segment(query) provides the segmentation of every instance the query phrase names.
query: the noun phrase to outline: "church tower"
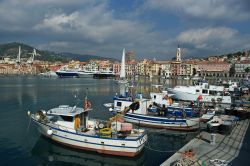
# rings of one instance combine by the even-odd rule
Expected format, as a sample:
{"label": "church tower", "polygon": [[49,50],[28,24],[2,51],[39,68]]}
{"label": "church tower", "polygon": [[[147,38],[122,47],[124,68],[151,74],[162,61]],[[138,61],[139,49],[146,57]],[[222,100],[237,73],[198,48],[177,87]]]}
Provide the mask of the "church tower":
{"label": "church tower", "polygon": [[176,61],[180,62],[181,60],[181,50],[179,46],[179,44],[177,49],[176,56]]}

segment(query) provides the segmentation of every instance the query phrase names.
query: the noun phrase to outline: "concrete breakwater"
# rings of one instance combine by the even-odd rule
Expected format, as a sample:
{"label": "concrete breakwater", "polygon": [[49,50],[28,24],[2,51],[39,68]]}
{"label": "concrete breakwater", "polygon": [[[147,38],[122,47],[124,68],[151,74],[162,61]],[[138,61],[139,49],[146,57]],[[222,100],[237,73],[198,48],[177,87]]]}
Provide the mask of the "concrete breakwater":
{"label": "concrete breakwater", "polygon": [[213,141],[215,142],[211,142],[211,134],[207,132],[203,132],[198,135],[183,147],[177,152],[160,165],[165,166],[176,165],[177,162],[183,165],[212,165],[209,161],[213,159],[218,159],[225,160],[229,162],[230,162],[235,159],[238,155],[240,151],[242,144],[244,138],[249,125],[249,119],[245,120],[243,120],[237,123],[232,131],[229,135],[225,135],[217,134]]}

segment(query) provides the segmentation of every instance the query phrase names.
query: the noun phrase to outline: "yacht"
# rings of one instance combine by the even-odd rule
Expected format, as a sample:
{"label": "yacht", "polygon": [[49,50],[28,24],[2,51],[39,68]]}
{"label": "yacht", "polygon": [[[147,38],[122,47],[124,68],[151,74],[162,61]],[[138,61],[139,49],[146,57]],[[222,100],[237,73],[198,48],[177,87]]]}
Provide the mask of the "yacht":
{"label": "yacht", "polygon": [[63,66],[63,67],[56,71],[56,75],[57,73],[58,77],[62,78],[65,77],[77,77],[78,79],[79,75],[78,70],[76,69],[71,69],[67,67],[69,66]]}
{"label": "yacht", "polygon": [[111,118],[108,122],[104,122],[100,120],[90,119],[88,115],[88,111],[91,110],[88,105],[91,105],[86,102],[85,108],[75,107],[77,106],[72,107],[68,105],[61,105],[55,108],[53,108],[47,111],[42,110],[31,114],[29,111],[28,114],[31,119],[36,125],[38,130],[41,134],[54,141],[63,145],[79,149],[87,150],[91,151],[95,151],[99,153],[112,155],[133,157],[139,154],[142,150],[147,140],[147,135],[144,130],[138,129],[134,129],[131,123],[126,123],[120,119],[118,122],[117,118]]}
{"label": "yacht", "polygon": [[92,78],[94,74],[98,73],[98,71],[92,71],[84,70],[81,70],[77,71],[77,72],[80,78]]}
{"label": "yacht", "polygon": [[110,69],[106,69],[108,70],[102,70],[98,72],[93,74],[93,78],[101,79],[114,78],[115,77],[115,73]]}
{"label": "yacht", "polygon": [[215,102],[216,103],[227,104],[231,104],[231,97],[229,93],[225,90],[224,86],[209,85],[209,84],[204,82],[200,82],[196,85],[192,86],[177,86],[173,88],[168,88],[168,92],[174,94],[173,97],[174,98],[178,100],[191,101],[195,101],[199,100],[200,102],[211,103]]}

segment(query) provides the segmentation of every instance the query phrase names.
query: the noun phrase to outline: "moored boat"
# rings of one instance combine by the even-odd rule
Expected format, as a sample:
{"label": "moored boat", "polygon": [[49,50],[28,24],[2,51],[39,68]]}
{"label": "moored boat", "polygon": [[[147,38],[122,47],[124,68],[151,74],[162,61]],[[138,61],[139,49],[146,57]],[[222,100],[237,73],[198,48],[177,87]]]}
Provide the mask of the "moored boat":
{"label": "moored boat", "polygon": [[192,86],[177,86],[173,88],[169,88],[168,91],[170,93],[174,94],[173,98],[176,99],[186,101],[196,101],[199,99],[200,102],[208,103],[212,103],[231,104],[231,97],[229,93],[227,92],[225,92],[225,88],[222,86],[210,85],[207,83],[199,83],[198,85]]}
{"label": "moored boat", "polygon": [[114,97],[114,111],[123,113],[125,121],[143,126],[155,128],[159,128],[173,130],[179,130],[190,131],[197,130],[199,127],[199,118],[195,117],[190,117],[188,111],[190,111],[190,109],[186,109],[178,107],[173,106],[169,106],[169,108],[164,106],[163,107],[159,107],[153,104],[152,100],[143,98],[139,95],[141,97],[134,100],[130,97],[126,97],[118,96]]}
{"label": "moored boat", "polygon": [[117,130],[111,126],[117,123],[117,121],[110,121],[106,123],[100,122],[99,120],[89,119],[88,113],[89,109],[85,109],[74,106],[75,107],[71,107],[67,105],[61,105],[61,106],[51,109],[47,111],[38,111],[37,113],[31,114],[29,113],[31,120],[36,124],[38,129],[41,134],[55,141],[64,145],[79,149],[94,151],[99,153],[122,156],[134,157],[141,152],[147,140],[147,136],[143,130],[137,130],[132,128],[130,124],[124,123],[120,123],[121,126],[130,126],[122,130]]}

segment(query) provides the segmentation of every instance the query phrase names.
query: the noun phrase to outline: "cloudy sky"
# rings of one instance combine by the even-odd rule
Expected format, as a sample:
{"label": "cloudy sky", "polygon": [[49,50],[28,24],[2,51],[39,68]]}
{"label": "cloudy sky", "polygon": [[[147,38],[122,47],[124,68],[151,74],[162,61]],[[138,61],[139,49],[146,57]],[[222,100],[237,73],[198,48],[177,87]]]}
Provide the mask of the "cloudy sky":
{"label": "cloudy sky", "polygon": [[205,57],[211,55],[218,55],[237,51],[250,50],[250,0],[134,0],[0,0],[0,43],[14,42],[22,42],[36,47],[40,49],[61,52],[67,52],[96,55],[106,57],[117,57],[121,56],[122,49],[133,50],[136,52],[137,59],[145,58],[170,59],[175,56],[176,48],[179,44],[183,51],[184,58],[193,57]]}

